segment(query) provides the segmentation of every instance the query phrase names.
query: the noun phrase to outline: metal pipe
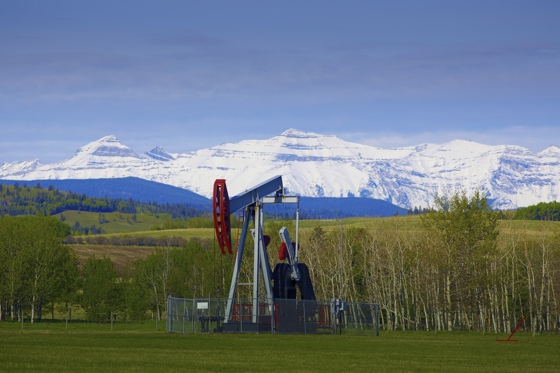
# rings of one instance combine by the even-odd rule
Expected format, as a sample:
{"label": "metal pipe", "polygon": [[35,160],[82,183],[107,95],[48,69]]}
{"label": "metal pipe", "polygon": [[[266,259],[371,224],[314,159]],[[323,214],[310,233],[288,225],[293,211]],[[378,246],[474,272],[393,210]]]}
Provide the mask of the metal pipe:
{"label": "metal pipe", "polygon": [[296,206],[296,227],[295,254],[295,262],[298,263],[299,261],[298,251],[299,245],[299,199],[298,202]]}
{"label": "metal pipe", "polygon": [[342,301],[343,290],[342,292],[343,286],[343,258],[342,245],[343,239],[342,241],[343,235],[343,226],[342,219],[338,219],[340,220],[340,239],[339,243],[340,257],[340,298]]}

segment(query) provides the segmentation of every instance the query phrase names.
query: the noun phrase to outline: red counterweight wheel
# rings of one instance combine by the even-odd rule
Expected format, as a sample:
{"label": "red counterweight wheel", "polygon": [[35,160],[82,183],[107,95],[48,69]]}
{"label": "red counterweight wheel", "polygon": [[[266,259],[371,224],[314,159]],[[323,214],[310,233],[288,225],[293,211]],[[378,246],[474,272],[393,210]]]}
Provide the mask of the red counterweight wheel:
{"label": "red counterweight wheel", "polygon": [[229,199],[225,179],[216,179],[214,184],[213,197],[213,210],[214,226],[218,243],[223,254],[225,254],[226,247],[230,255],[233,254],[231,242],[231,227],[230,222]]}

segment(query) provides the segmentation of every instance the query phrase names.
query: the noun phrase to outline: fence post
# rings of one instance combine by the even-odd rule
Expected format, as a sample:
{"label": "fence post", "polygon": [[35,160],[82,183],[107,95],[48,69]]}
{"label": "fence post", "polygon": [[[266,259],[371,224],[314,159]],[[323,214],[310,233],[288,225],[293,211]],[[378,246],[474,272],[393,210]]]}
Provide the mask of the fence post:
{"label": "fence post", "polygon": [[[171,329],[172,321],[172,317],[170,317],[171,304],[171,300],[169,295],[166,301],[167,301],[167,309],[168,311],[166,323],[166,331],[169,332],[173,329]],[[171,313],[172,315],[172,312]]]}
{"label": "fence post", "polygon": [[196,316],[195,315],[196,310],[195,303],[196,305],[196,301],[193,297],[192,302],[191,316],[192,320],[192,329],[195,334],[196,332],[196,325],[195,320]]}
{"label": "fence post", "polygon": [[359,335],[359,331],[358,324],[361,324],[361,314],[360,316],[361,307],[359,303],[358,304],[352,303],[353,307],[355,307],[353,314],[354,322],[356,330],[356,335]]}
{"label": "fence post", "polygon": [[303,314],[304,330],[304,334],[307,334],[307,327],[306,310],[306,300],[302,300],[304,301],[301,301],[303,305]]}
{"label": "fence post", "polygon": [[380,313],[379,307],[380,309],[379,304],[375,304],[374,310],[375,308],[376,324],[376,336],[379,336],[379,330],[380,326],[379,323],[379,311]]}

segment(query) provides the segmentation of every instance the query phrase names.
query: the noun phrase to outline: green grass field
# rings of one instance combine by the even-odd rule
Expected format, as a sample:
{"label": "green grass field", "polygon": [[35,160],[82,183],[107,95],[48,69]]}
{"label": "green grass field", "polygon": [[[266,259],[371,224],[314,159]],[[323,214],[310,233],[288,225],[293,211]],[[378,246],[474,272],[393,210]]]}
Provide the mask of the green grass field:
{"label": "green grass field", "polygon": [[468,372],[557,372],[560,366],[560,335],[543,335],[517,334],[518,343],[498,343],[495,338],[505,338],[505,335],[450,332],[381,332],[381,336],[317,335],[222,334],[172,334],[155,330],[155,324],[116,324],[111,332],[111,325],[87,324],[70,324],[67,331],[65,324],[24,324],[0,322],[0,372],[37,371],[63,372],[196,371],[312,371],[323,372],[369,371]]}

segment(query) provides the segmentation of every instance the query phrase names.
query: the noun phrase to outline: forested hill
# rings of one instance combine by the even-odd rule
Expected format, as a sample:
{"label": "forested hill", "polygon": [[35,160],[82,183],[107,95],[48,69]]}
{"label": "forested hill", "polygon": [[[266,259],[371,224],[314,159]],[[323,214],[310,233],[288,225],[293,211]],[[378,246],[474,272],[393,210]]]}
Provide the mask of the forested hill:
{"label": "forested hill", "polygon": [[126,177],[124,178],[85,179],[39,180],[29,180],[25,181],[17,180],[0,180],[1,184],[10,185],[26,183],[31,186],[39,184],[45,187],[50,186],[63,191],[69,191],[97,198],[102,198],[121,199],[126,200],[130,198],[136,201],[148,203],[165,204],[174,204],[179,203],[187,205],[203,211],[210,211],[211,207],[211,200],[187,190],[169,185],[135,177]]}
{"label": "forested hill", "polygon": [[106,213],[111,212],[134,213],[140,212],[163,213],[168,213],[174,218],[183,218],[201,215],[205,213],[193,207],[177,203],[169,203],[163,204],[139,202],[132,199],[98,198],[89,197],[83,194],[58,190],[51,186],[44,188],[39,184],[31,187],[25,184],[21,185],[16,183],[12,185],[0,184],[0,215],[53,215],[68,210]]}
{"label": "forested hill", "polygon": [[[136,205],[140,203],[165,207],[165,211],[170,213],[174,216],[181,217],[185,216],[184,212],[169,211],[169,209],[175,210],[180,206],[186,206],[203,214],[211,212],[211,200],[187,190],[156,182],[132,177],[112,179],[94,179],[44,180],[29,180],[25,181],[9,180],[0,180],[0,184],[11,185],[48,186],[49,190],[56,189],[75,193],[82,200],[89,196],[93,200],[107,201],[109,199],[126,203],[130,203],[130,199],[134,200]],[[305,219],[334,219],[361,216],[373,216],[377,217],[399,215],[407,215],[407,210],[388,202],[371,198],[346,197],[342,198],[316,197],[301,197],[299,206],[300,218]],[[270,214],[275,215],[294,217],[295,210],[293,206],[269,205],[265,211]],[[84,211],[104,212],[87,206],[80,209]],[[34,213],[33,210],[23,213]]]}

